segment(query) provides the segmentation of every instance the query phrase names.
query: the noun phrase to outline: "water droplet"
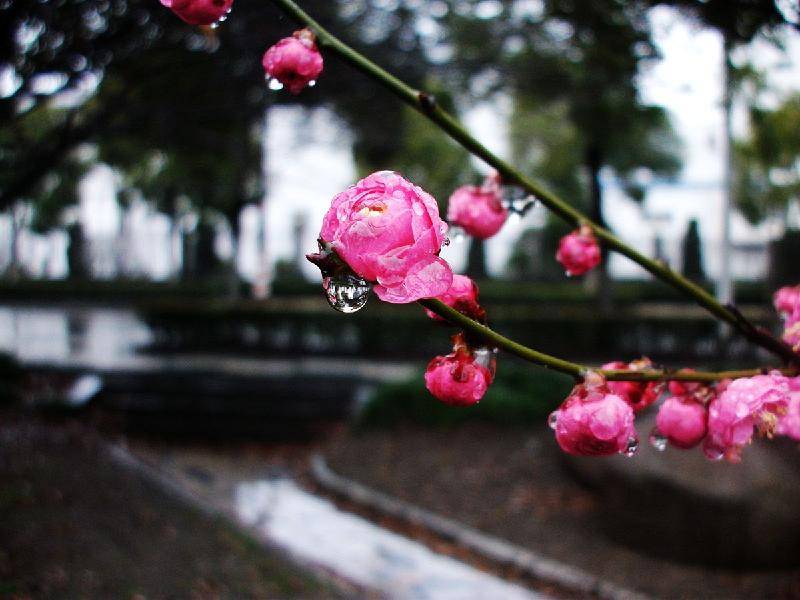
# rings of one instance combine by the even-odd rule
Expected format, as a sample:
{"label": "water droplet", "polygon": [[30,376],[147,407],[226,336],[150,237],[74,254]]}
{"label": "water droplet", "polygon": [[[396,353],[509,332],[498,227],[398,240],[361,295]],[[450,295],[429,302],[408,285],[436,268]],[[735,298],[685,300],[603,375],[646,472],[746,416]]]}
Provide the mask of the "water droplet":
{"label": "water droplet", "polygon": [[307,87],[314,87],[316,84],[317,83],[316,80],[310,80],[307,85],[309,86]]}
{"label": "water droplet", "polygon": [[556,430],[558,418],[558,411],[554,411],[549,415],[548,420],[548,425],[552,430]]}
{"label": "water droplet", "polygon": [[218,19],[217,24],[221,23],[227,20],[227,13],[223,15]]}
{"label": "water droplet", "polygon": [[625,448],[623,452],[624,455],[629,458],[635,455],[638,450],[639,446],[639,441],[636,437],[632,437],[628,439],[628,440]]}
{"label": "water droplet", "polygon": [[267,79],[268,83],[268,86],[270,90],[277,91],[282,90],[284,86],[281,82],[274,78],[269,78]]}
{"label": "water droplet", "polygon": [[372,286],[363,279],[352,274],[345,274],[332,277],[323,277],[323,288],[326,293],[326,298],[329,304],[335,309],[346,314],[353,313],[363,308],[368,299]]}
{"label": "water droplet", "polygon": [[498,348],[491,348],[487,346],[483,346],[474,350],[473,353],[476,364],[488,369],[493,379],[496,373],[496,359],[498,352]]}
{"label": "water droplet", "polygon": [[213,30],[217,29],[219,26],[219,21],[217,22],[215,22],[210,25],[210,28]]}
{"label": "water droplet", "polygon": [[466,233],[462,227],[455,225],[451,225],[448,230],[448,236],[450,240],[454,243],[459,243],[463,242],[466,238]]}
{"label": "water droplet", "polygon": [[724,455],[724,450],[716,446],[710,445],[704,445],[703,450],[704,455],[710,460],[715,461],[719,461],[723,459]]}
{"label": "water droplet", "polygon": [[662,434],[658,430],[654,428],[651,432],[649,436],[649,442],[653,448],[660,452],[664,451],[667,448],[668,438]]}

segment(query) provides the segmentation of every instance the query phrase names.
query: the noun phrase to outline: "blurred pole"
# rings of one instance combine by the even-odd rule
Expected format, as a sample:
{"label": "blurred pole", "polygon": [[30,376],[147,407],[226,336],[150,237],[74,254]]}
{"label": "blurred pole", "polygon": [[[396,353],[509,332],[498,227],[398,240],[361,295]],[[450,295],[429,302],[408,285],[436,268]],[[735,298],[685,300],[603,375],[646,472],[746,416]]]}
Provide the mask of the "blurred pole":
{"label": "blurred pole", "polygon": [[[723,179],[721,223],[722,234],[720,240],[719,254],[720,258],[720,269],[716,289],[716,295],[719,302],[724,305],[732,303],[734,298],[734,292],[731,271],[731,223],[730,219],[733,193],[733,143],[732,120],[732,101],[733,93],[732,66],[730,58],[732,46],[727,36],[723,34],[722,71],[723,98],[722,104],[724,123],[723,148]],[[730,332],[730,328],[722,323],[720,327],[720,335],[725,338]]]}

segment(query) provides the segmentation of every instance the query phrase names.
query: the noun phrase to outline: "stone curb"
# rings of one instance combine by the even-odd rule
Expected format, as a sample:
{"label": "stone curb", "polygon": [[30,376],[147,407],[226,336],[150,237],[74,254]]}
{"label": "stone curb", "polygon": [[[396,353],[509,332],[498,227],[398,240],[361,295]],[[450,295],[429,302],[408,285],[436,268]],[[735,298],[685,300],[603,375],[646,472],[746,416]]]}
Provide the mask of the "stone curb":
{"label": "stone curb", "polygon": [[480,532],[453,520],[441,516],[365,486],[332,471],[322,455],[316,453],[311,460],[311,473],[316,482],[326,489],[347,499],[389,515],[426,528],[441,536],[452,540],[493,561],[506,565],[511,565],[536,578],[551,582],[583,594],[594,594],[606,600],[648,600],[648,596],[617,586],[564,563],[546,558],[534,552]]}
{"label": "stone curb", "polygon": [[208,517],[223,519],[240,533],[257,542],[266,550],[278,554],[288,563],[311,574],[340,593],[347,598],[382,598],[377,590],[367,589],[316,564],[303,559],[270,540],[256,530],[241,523],[236,515],[215,505],[199,495],[183,487],[163,471],[147,463],[130,452],[125,446],[111,442],[104,442],[103,445],[107,456],[112,462],[137,474],[158,487],[172,498],[196,509]]}

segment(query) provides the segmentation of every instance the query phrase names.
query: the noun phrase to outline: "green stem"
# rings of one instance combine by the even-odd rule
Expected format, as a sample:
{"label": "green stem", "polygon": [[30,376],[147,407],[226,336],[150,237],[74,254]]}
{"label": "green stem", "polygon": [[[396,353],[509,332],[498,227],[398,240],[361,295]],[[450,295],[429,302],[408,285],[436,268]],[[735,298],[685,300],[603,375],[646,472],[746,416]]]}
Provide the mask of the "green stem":
{"label": "green stem", "polygon": [[291,0],[272,0],[276,5],[315,33],[319,45],[336,53],[356,68],[381,84],[428,118],[471,153],[479,157],[498,171],[505,184],[518,185],[537,198],[544,205],[564,220],[576,226],[585,224],[610,248],[622,254],[638,264],[657,278],[687,294],[717,318],[729,324],[750,341],[770,351],[788,363],[800,366],[800,355],[794,352],[792,348],[766,331],[755,327],[734,309],[722,305],[706,290],[682,276],[665,265],[644,255],[625,243],[610,231],[593,222],[585,215],[542,186],[526,177],[511,165],[497,156],[482,144],[454,117],[441,108],[431,95],[413,88],[345,44],[321,26]]}
{"label": "green stem", "polygon": [[[604,370],[569,361],[531,349],[496,332],[487,326],[472,319],[436,299],[422,299],[419,303],[453,324],[497,347],[528,361],[581,379],[590,370],[600,373],[608,380],[643,381],[668,381],[672,380],[687,381],[710,382],[754,376],[768,371],[769,369],[755,369],[720,371],[716,372],[682,370],[648,369],[638,371],[622,370]],[[797,375],[797,368],[780,369],[786,375]]]}

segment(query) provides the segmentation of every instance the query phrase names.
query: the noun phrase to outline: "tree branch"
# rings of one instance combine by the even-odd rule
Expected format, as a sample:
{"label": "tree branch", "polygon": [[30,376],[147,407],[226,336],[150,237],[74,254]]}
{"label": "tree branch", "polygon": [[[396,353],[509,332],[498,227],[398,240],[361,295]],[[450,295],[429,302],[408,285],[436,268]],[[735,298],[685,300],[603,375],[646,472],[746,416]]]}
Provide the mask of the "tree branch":
{"label": "tree branch", "polygon": [[322,27],[292,0],[271,0],[282,10],[315,33],[319,45],[336,53],[356,68],[381,84],[433,122],[471,153],[480,158],[499,172],[504,183],[520,186],[565,221],[575,226],[588,225],[609,249],[616,251],[637,263],[657,278],[688,295],[717,318],[730,325],[746,338],[783,359],[786,363],[800,366],[800,355],[789,346],[767,332],[760,330],[720,303],[704,289],[658,261],[651,259],[625,243],[610,231],[591,221],[581,212],[539,184],[526,177],[511,165],[497,156],[482,144],[454,117],[441,108],[431,95],[413,88],[345,44]]}
{"label": "tree branch", "polygon": [[[768,372],[771,368],[763,368],[712,372],[702,371],[658,369],[647,369],[635,371],[627,370],[604,370],[569,361],[543,353],[518,343],[496,332],[487,326],[473,320],[436,299],[425,299],[418,301],[421,305],[468,332],[486,341],[489,345],[498,347],[527,361],[574,377],[578,379],[583,378],[588,371],[592,370],[603,375],[608,380],[641,381],[668,381],[672,380],[705,382],[709,383],[729,379],[753,376]],[[798,368],[780,369],[786,375],[794,376],[798,374]]]}

